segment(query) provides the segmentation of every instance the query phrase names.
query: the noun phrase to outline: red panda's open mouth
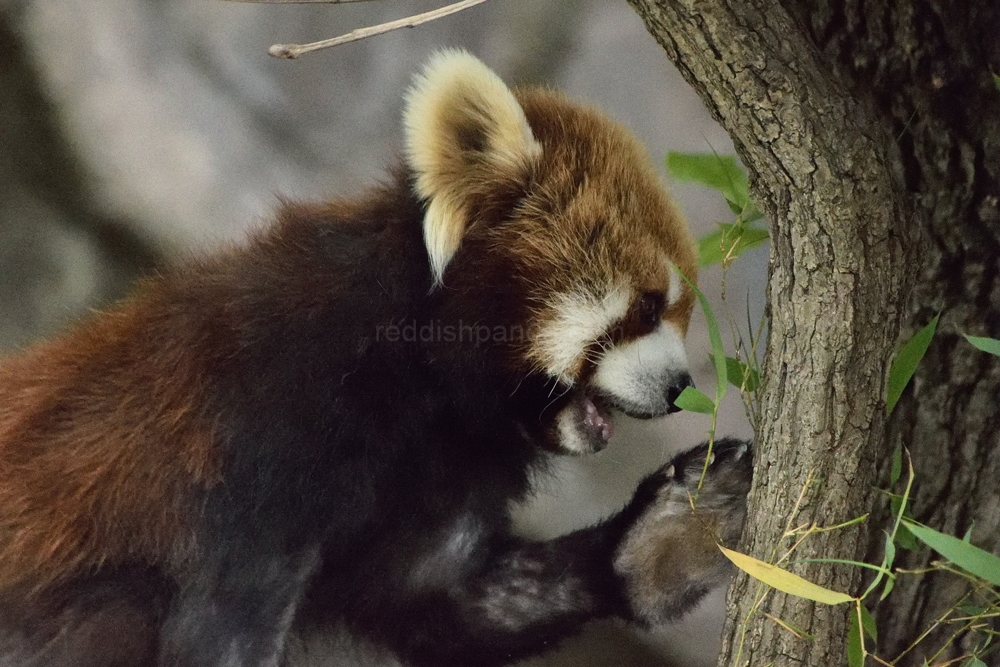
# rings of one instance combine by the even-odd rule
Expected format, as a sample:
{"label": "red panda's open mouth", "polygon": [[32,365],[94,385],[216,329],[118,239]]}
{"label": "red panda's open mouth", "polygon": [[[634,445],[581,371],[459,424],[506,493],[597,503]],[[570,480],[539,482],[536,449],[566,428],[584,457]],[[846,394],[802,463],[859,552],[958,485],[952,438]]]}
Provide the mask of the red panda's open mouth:
{"label": "red panda's open mouth", "polygon": [[593,439],[606,443],[612,436],[614,428],[610,419],[607,415],[606,407],[600,398],[584,393],[581,398],[583,413],[583,427]]}

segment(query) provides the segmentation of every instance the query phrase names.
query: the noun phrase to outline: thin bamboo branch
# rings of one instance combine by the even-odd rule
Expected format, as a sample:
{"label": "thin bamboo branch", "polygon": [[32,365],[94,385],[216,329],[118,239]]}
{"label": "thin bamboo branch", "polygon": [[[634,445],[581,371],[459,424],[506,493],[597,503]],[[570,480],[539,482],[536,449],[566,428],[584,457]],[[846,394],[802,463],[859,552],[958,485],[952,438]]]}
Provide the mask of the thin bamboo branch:
{"label": "thin bamboo branch", "polygon": [[339,4],[363,2],[368,2],[374,0],[225,0],[223,1],[262,4]]}
{"label": "thin bamboo branch", "polygon": [[269,54],[277,58],[294,59],[305,53],[328,48],[382,34],[403,28],[411,28],[453,14],[486,1],[484,0],[462,0],[462,1],[420,14],[373,26],[357,29],[349,33],[335,38],[302,45],[290,44],[276,44],[270,47]]}

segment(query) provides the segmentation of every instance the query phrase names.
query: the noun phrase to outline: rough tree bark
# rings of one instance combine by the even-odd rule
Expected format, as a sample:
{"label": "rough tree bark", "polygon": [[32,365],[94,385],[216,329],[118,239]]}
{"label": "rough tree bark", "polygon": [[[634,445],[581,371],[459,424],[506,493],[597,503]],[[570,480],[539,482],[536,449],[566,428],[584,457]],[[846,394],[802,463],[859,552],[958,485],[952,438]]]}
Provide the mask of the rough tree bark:
{"label": "rough tree bark", "polygon": [[[892,163],[892,140],[835,79],[793,17],[775,0],[715,2],[631,0],[657,39],[731,135],[752,177],[756,195],[771,219],[772,251],[769,293],[770,323],[754,489],[751,494],[748,532],[742,548],[758,558],[773,560],[788,522],[833,525],[864,514],[875,502],[875,463],[886,453],[882,400],[886,361],[891,357],[908,283],[904,221],[910,216],[888,165]],[[741,575],[731,590],[731,617],[723,634],[724,649],[742,664],[835,664],[843,660],[848,611],[772,592],[752,614],[758,585]],[[842,558],[863,557],[868,525],[814,535],[795,552],[799,559],[834,554]],[[861,581],[856,570],[813,565],[795,568],[813,581],[841,591],[854,591]],[[813,638],[808,642],[768,619],[772,615]],[[798,516],[788,517],[801,491]]]}
{"label": "rough tree bark", "polygon": [[[871,105],[875,119],[898,138],[906,190],[920,211],[920,272],[907,314],[909,331],[925,324],[937,311],[942,313],[939,332],[913,383],[911,392],[899,403],[890,426],[890,439],[912,451],[916,474],[913,512],[920,521],[949,533],[961,535],[974,523],[974,542],[997,552],[1000,542],[1000,359],[974,351],[961,337],[961,332],[1000,338],[1000,95],[990,73],[1000,73],[1000,3],[990,0],[956,2],[952,0],[805,0],[796,3],[796,12],[840,80]],[[934,574],[924,577],[902,577],[893,595],[876,610],[881,630],[880,654],[894,659],[965,591],[958,578]],[[934,632],[898,664],[921,665],[944,645],[956,628],[950,625]],[[934,659],[941,663],[975,649],[976,636],[967,634]],[[933,556],[926,551],[903,554],[898,565],[911,569],[924,568]],[[1000,655],[993,653],[986,661],[1000,666]],[[874,555],[882,546],[877,541],[870,546]]]}
{"label": "rough tree bark", "polygon": [[[959,535],[975,521],[974,541],[996,551],[1000,524],[1000,390],[1000,364],[964,344],[959,332],[1000,337],[1000,98],[989,73],[1000,72],[1000,5],[991,0],[974,3],[939,0],[630,0],[669,55],[732,136],[751,173],[756,194],[772,217],[771,333],[765,362],[764,417],[758,436],[760,453],[745,550],[769,559],[807,472],[815,471],[824,481],[812,489],[796,522],[834,523],[876,509],[866,526],[808,539],[798,556],[880,557],[884,516],[871,490],[884,477],[888,451],[898,442],[910,448],[917,473],[913,509],[918,520]],[[744,625],[757,588],[740,575],[733,586],[721,664],[844,665],[845,609],[817,606],[772,594]],[[902,577],[895,593],[878,608],[881,656],[893,660],[962,592],[953,577]],[[941,311],[939,334],[908,393],[898,406],[885,439],[881,417],[882,375],[901,311],[907,334]],[[830,566],[798,569],[817,582],[845,591],[857,591],[858,576]],[[952,633],[951,627],[933,634],[897,664],[923,664]],[[912,569],[928,563],[929,553],[903,555],[899,563]],[[813,638],[796,637],[763,614],[775,615]],[[950,659],[971,648],[966,637],[936,659]],[[916,274],[915,290],[908,295],[910,261]]]}

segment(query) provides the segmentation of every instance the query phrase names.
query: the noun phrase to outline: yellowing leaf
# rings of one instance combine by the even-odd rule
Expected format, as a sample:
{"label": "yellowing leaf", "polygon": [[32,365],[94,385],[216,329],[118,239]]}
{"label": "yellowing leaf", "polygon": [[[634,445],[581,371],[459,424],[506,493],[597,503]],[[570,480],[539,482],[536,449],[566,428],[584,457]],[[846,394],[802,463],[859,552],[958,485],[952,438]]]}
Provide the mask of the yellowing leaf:
{"label": "yellowing leaf", "polygon": [[745,554],[728,549],[720,545],[719,547],[723,554],[739,568],[751,576],[783,592],[824,604],[834,605],[852,601],[852,597],[843,593],[824,588],[805,579],[771,564],[759,560]]}

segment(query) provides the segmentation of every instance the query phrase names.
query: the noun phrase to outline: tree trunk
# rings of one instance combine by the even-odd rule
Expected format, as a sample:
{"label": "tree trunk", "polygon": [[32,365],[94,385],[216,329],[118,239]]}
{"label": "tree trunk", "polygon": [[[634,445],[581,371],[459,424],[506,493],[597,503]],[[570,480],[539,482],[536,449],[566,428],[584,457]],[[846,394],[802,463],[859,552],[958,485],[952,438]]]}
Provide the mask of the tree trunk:
{"label": "tree trunk", "polygon": [[[939,333],[889,425],[889,445],[902,444],[911,450],[916,476],[912,506],[915,518],[947,533],[962,534],[974,523],[973,542],[997,552],[1000,543],[1000,360],[975,351],[959,334],[1000,336],[1000,96],[990,72],[1000,73],[1000,4],[987,0],[974,3],[939,0],[785,0],[783,6],[751,0],[706,0],[699,2],[631,0],[661,44],[733,137],[756,182],[755,192],[772,215],[771,333],[765,366],[764,419],[759,435],[760,456],[744,548],[758,557],[769,557],[806,470],[815,468],[827,482],[805,501],[807,510],[795,523],[816,519],[829,523],[882,506],[867,490],[874,479],[866,466],[887,466],[879,418],[868,411],[882,389],[879,372],[887,356],[883,335],[894,329],[903,283],[879,295],[879,279],[904,278],[898,249],[870,226],[867,200],[848,188],[839,197],[812,188],[810,165],[828,162],[847,166],[833,176],[873,187],[910,207],[895,212],[908,225],[917,280],[904,309],[906,336],[942,312]],[[733,587],[721,665],[739,664],[843,664],[844,610],[818,608],[775,594],[745,623],[757,589],[741,575]],[[946,575],[902,575],[893,594],[876,609],[880,632],[879,657],[905,666],[952,659],[973,651],[983,636],[966,632],[939,654],[957,626],[941,626],[900,659],[899,655],[965,591],[960,579]],[[864,252],[886,255],[863,266],[841,295],[850,294],[854,330],[841,313],[801,285],[801,275],[815,283],[845,276],[835,238],[856,235]],[[820,131],[831,139],[797,143],[813,160],[787,164],[786,174],[775,174],[761,165],[782,157],[767,154],[775,139],[836,119]],[[800,555],[853,558],[866,552],[848,540],[827,536]],[[869,562],[881,557],[885,508],[856,533],[845,534],[866,543]],[[814,580],[848,591],[856,580],[825,566],[805,571]],[[855,150],[879,157],[894,178],[873,178]],[[896,564],[913,570],[928,565],[933,555],[925,551],[901,554]],[[864,227],[827,227],[831,204]],[[870,371],[867,383],[838,384],[852,373],[839,365],[852,363]],[[762,610],[813,636],[801,640],[764,617]],[[848,111],[846,120],[816,113],[824,101]],[[791,125],[774,111],[791,107],[801,114],[800,123]],[[812,203],[813,225],[796,217]],[[847,90],[858,103],[842,106],[841,90]],[[883,138],[860,144],[852,132]],[[884,321],[865,319],[883,307]],[[871,428],[867,451],[860,432]],[[861,232],[882,241],[877,248]],[[834,253],[813,254],[817,245]],[[853,474],[853,487],[839,483]],[[984,660],[1000,665],[997,653]]]}
{"label": "tree trunk", "polygon": [[[772,242],[769,294],[770,322],[754,488],[750,497],[749,529],[742,546],[747,553],[771,562],[796,539],[785,536],[787,525],[835,525],[866,513],[876,503],[876,463],[887,455],[884,433],[884,380],[911,278],[905,251],[910,217],[901,182],[889,167],[897,162],[890,134],[838,83],[805,32],[777,0],[630,0],[676,65],[728,131],[750,173],[755,195],[770,217]],[[828,665],[843,663],[849,608],[820,605],[774,592],[757,601],[758,584],[739,574],[730,593],[730,617],[723,635],[725,664]],[[823,557],[862,558],[872,527],[867,524],[813,535],[796,549],[794,558]],[[821,585],[854,594],[862,581],[857,569],[810,564],[791,568]]]}
{"label": "tree trunk", "polygon": [[[910,448],[916,473],[912,510],[916,519],[946,533],[961,535],[974,524],[973,543],[1000,552],[1000,359],[975,351],[960,334],[1000,336],[1000,92],[990,73],[1000,74],[1000,4],[993,0],[958,2],[947,0],[804,0],[793,3],[802,24],[840,80],[871,108],[876,122],[891,131],[898,144],[906,193],[919,209],[915,221],[920,227],[919,275],[906,313],[908,334],[927,323],[936,312],[942,313],[938,333],[907,394],[898,405],[888,429],[891,442]],[[876,609],[880,630],[879,656],[894,660],[967,590],[958,577],[937,573],[921,576],[902,576],[893,594]],[[943,652],[937,653],[962,624],[942,625],[897,663],[901,665],[921,665],[925,659],[940,663],[972,652],[985,635],[965,632]],[[923,569],[935,556],[926,550],[901,554],[897,564],[908,569]],[[881,537],[871,543],[869,561],[879,556]],[[984,659],[1000,666],[1000,653]]]}

